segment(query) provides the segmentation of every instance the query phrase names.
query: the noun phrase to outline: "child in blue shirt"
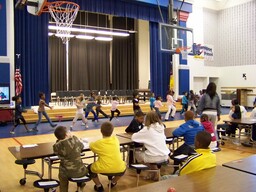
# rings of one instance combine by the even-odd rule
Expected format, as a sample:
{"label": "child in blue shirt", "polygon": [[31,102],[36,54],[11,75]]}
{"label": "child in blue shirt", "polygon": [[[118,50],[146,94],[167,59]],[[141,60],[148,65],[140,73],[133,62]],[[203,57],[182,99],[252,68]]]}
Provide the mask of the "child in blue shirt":
{"label": "child in blue shirt", "polygon": [[183,114],[186,110],[187,112],[188,106],[188,100],[187,96],[188,98],[188,94],[189,93],[185,92],[183,97],[182,98],[181,105],[182,103],[182,109],[180,113],[181,114]]}
{"label": "child in blue shirt", "polygon": [[154,103],[156,99],[155,98],[154,92],[153,94],[152,92],[150,99],[149,98],[150,104],[150,106],[151,112],[154,108]]}
{"label": "child in blue shirt", "polygon": [[[195,120],[194,119],[194,113],[191,111],[186,111],[185,114],[185,123],[181,125],[176,129],[173,132],[173,136],[176,137],[184,137],[184,144],[177,148],[171,156],[172,160],[173,158],[174,160],[174,165],[179,165],[181,162],[181,160],[174,159],[174,157],[178,155],[184,154],[185,155],[191,155],[196,152],[195,151],[194,148],[194,144],[195,138],[198,132],[203,131],[204,131],[204,127],[198,122]],[[175,169],[174,172],[175,172],[179,169]]]}

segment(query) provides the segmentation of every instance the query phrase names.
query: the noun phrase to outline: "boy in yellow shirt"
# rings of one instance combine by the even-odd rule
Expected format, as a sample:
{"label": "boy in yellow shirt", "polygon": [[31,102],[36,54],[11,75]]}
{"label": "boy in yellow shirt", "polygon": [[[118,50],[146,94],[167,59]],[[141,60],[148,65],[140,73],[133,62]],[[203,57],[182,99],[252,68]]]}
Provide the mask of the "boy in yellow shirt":
{"label": "boy in yellow shirt", "polygon": [[[90,147],[91,151],[98,155],[98,160],[90,165],[88,166],[89,172],[93,181],[94,181],[95,185],[94,187],[95,191],[101,192],[105,190],[104,189],[99,179],[97,174],[102,173],[125,173],[126,167],[126,163],[122,160],[120,150],[119,140],[114,136],[111,136],[113,132],[114,128],[112,124],[109,122],[104,122],[101,126],[101,132],[103,136],[103,138],[95,142],[90,143]],[[112,181],[111,187],[114,187],[117,183],[117,181],[122,177],[120,176],[115,176]]]}
{"label": "boy in yellow shirt", "polygon": [[198,132],[195,139],[195,150],[197,154],[190,157],[188,159],[185,164],[181,167],[179,171],[179,175],[184,175],[198,171],[214,167],[216,166],[216,155],[212,153],[212,152],[209,147],[212,138],[210,133],[209,133],[205,131],[200,131],[202,132]]}

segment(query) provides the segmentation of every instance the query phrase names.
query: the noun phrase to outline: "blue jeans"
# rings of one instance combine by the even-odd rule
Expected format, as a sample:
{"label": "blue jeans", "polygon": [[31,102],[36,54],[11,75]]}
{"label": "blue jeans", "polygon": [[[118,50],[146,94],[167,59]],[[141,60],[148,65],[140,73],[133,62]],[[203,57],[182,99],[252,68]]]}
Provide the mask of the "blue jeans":
{"label": "blue jeans", "polygon": [[94,116],[94,120],[96,120],[97,122],[98,118],[98,117],[94,110],[90,110],[90,111],[86,111],[85,116],[85,118],[87,118],[90,112],[92,112]]}
{"label": "blue jeans", "polygon": [[38,120],[35,126],[36,127],[40,124],[42,119],[42,114],[50,124],[53,128],[54,126],[54,125],[52,121],[50,119],[45,111],[41,111],[43,112],[38,112]]}

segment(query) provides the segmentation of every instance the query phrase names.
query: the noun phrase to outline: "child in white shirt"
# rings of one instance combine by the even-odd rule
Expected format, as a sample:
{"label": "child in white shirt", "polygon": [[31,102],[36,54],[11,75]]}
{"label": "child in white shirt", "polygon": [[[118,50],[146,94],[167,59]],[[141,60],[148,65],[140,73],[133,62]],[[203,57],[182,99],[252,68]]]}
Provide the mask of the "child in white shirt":
{"label": "child in white shirt", "polygon": [[[131,138],[134,142],[140,143],[144,144],[144,145],[146,149],[145,151],[136,151],[135,157],[138,162],[149,163],[150,168],[153,169],[157,169],[156,165],[150,165],[150,163],[154,163],[167,161],[168,159],[168,155],[170,152],[166,145],[166,138],[164,130],[165,128],[160,119],[159,118],[158,114],[154,111],[150,111],[146,116],[145,121],[145,126],[138,132],[133,134]],[[154,175],[150,175],[148,179],[152,179],[154,180],[158,179],[156,174],[152,174]]]}
{"label": "child in white shirt", "polygon": [[[78,118],[82,118],[82,122],[85,124],[87,123],[87,119],[85,118],[83,109],[84,107],[84,103],[82,102],[83,100],[83,96],[78,97],[76,98],[76,102],[75,104],[77,108],[76,114],[74,118],[71,127],[70,125],[70,130],[72,130]],[[85,127],[88,128],[88,126]]]}
{"label": "child in white shirt", "polygon": [[119,118],[120,112],[117,108],[117,107],[119,103],[117,100],[117,97],[113,97],[112,103],[110,104],[112,104],[111,109],[111,113],[110,122],[113,118],[114,117],[114,113],[117,113],[117,118],[118,116]]}

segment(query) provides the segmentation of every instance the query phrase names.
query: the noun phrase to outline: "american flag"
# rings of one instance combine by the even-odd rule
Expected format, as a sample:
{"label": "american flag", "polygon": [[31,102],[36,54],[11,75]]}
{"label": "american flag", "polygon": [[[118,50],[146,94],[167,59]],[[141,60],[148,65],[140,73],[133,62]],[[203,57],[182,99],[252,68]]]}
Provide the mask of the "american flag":
{"label": "american flag", "polygon": [[16,95],[20,95],[21,94],[23,85],[22,84],[22,78],[20,73],[20,69],[16,69],[15,72],[15,77],[16,91]]}

